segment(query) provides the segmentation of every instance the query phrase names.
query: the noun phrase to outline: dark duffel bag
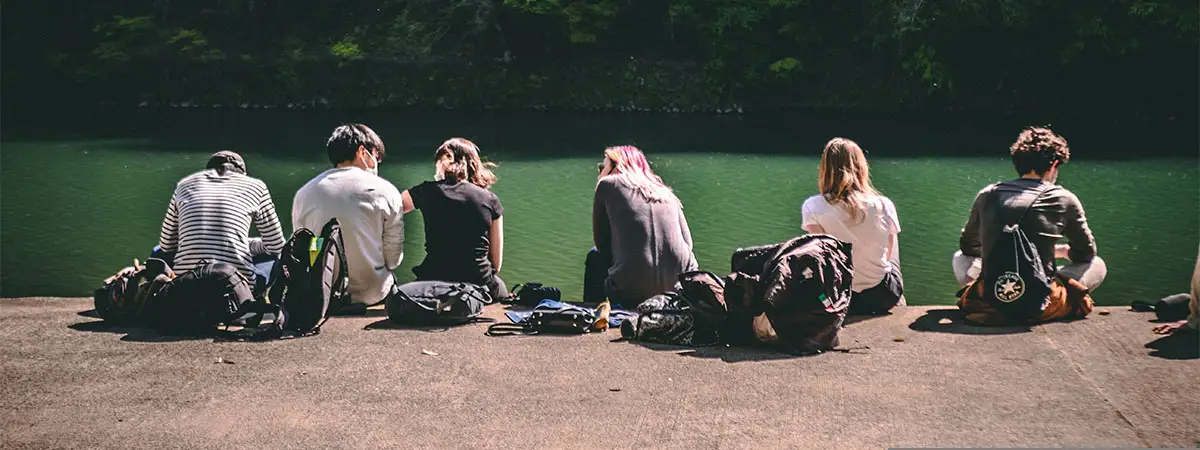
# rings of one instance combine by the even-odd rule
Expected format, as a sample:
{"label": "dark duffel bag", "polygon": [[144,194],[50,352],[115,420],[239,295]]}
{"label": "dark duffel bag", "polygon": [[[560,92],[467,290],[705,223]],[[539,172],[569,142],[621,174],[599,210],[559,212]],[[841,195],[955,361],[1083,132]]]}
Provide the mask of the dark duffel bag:
{"label": "dark duffel bag", "polygon": [[140,325],[149,320],[148,307],[158,292],[175,277],[170,267],[161,259],[151,258],[142,266],[135,258],[133,266],[123,269],[105,281],[103,286],[95,290],[93,296],[95,311],[105,321],[116,325],[135,326]]}
{"label": "dark duffel bag", "polygon": [[398,286],[387,299],[385,306],[390,320],[399,323],[423,325],[458,325],[476,321],[485,305],[493,303],[486,287],[468,283],[436,281],[417,281]]}
{"label": "dark duffel bag", "polygon": [[196,332],[209,330],[218,325],[231,323],[238,315],[244,304],[254,301],[252,283],[233,265],[221,262],[210,262],[177,276],[156,294],[152,304],[152,325],[163,332]]}

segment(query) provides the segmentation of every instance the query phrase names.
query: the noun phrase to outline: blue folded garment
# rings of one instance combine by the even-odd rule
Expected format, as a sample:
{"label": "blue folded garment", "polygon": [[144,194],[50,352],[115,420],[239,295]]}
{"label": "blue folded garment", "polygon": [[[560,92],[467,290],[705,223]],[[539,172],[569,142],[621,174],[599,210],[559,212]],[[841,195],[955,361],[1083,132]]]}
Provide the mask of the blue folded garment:
{"label": "blue folded garment", "polygon": [[[590,311],[593,315],[596,314],[596,310],[558,301],[546,299],[539,302],[533,310],[521,311],[509,311],[504,314],[514,323],[523,323],[532,315],[534,310],[554,311],[565,310],[573,310]],[[636,314],[628,311],[615,309],[610,309],[608,317],[609,327],[614,328],[619,327],[623,321],[636,317]]]}

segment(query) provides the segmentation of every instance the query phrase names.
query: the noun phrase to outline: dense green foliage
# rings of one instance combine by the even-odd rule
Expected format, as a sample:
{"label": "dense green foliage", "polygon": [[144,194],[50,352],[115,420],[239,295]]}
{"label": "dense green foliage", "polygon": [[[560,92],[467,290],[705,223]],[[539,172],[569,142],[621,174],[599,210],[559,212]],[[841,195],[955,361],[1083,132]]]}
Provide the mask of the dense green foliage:
{"label": "dense green foliage", "polygon": [[78,1],[40,0],[7,3],[3,12],[4,96],[6,102],[64,95],[87,102],[342,106],[417,105],[681,110],[790,107],[885,111],[1112,111],[1139,116],[1193,115],[1197,96],[1198,6],[1193,0],[357,0],[336,1],[228,0]]}

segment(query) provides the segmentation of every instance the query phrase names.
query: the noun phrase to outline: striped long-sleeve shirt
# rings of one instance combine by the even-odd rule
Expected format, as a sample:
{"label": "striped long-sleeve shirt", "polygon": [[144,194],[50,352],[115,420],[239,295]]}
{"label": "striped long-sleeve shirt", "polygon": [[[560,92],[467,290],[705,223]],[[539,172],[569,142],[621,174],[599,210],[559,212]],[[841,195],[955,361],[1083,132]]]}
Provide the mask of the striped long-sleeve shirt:
{"label": "striped long-sleeve shirt", "polygon": [[[173,270],[186,271],[197,267],[204,261],[235,264],[246,277],[253,279],[252,255],[258,253],[279,254],[284,244],[284,238],[275,207],[264,182],[234,171],[227,171],[223,174],[211,169],[190,175],[179,182],[166,212],[160,235],[160,247],[165,252],[175,252]],[[251,249],[250,230],[252,223],[261,236],[262,249]]]}

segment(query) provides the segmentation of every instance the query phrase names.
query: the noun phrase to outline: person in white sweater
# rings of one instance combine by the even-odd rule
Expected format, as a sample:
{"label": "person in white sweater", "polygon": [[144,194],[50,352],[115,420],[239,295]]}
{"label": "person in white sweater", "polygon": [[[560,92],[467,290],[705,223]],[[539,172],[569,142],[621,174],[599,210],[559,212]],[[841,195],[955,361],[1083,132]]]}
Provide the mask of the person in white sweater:
{"label": "person in white sweater", "polygon": [[378,176],[378,166],[386,154],[383,142],[373,130],[363,124],[347,124],[335,129],[326,144],[329,160],[334,166],[311,180],[295,194],[292,215],[293,231],[302,227],[319,232],[331,218],[338,218],[345,248],[352,310],[339,313],[363,312],[366,306],[382,303],[391,292],[395,281],[393,272],[402,262],[404,229],[401,193],[392,183]]}

